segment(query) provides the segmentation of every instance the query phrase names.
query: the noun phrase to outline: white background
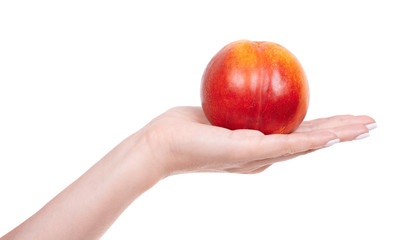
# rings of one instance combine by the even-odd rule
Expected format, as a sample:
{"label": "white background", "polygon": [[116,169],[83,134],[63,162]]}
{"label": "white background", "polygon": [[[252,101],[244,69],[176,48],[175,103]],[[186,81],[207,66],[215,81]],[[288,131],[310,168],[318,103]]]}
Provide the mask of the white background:
{"label": "white background", "polygon": [[153,118],[167,109],[179,105],[200,105],[199,87],[202,73],[212,56],[227,43],[241,39],[270,41],[280,43],[296,55],[306,71],[310,83],[311,99],[307,119],[343,114],[366,114],[376,118],[378,125],[369,138],[357,142],[343,143],[297,159],[277,164],[259,175],[213,174],[188,174],[165,179],[134,202],[104,235],[105,239],[407,239],[407,210],[406,103],[407,60],[406,10],[401,1],[235,1],[70,1],[21,1],[1,0],[0,5],[0,237],[34,213],[59,192],[78,177],[124,138],[141,128]]}

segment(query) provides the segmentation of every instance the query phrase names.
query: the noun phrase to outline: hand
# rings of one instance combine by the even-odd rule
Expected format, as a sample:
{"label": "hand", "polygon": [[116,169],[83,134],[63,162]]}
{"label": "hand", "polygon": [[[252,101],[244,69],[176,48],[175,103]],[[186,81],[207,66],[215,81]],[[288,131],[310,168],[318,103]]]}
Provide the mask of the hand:
{"label": "hand", "polygon": [[166,112],[152,121],[142,129],[128,138],[117,146],[74,182],[70,185],[30,218],[0,239],[99,239],[102,235],[129,204],[161,179],[170,175],[189,172],[208,172],[259,173],[274,163],[296,157],[331,145],[339,141],[347,141],[366,136],[370,128],[375,126],[373,119],[367,116],[339,116],[305,122],[292,134],[284,134],[265,135],[258,131],[252,130],[230,130],[210,125],[205,117],[201,108],[195,107],[177,107]]}
{"label": "hand", "polygon": [[359,116],[343,115],[303,122],[296,131],[290,134],[283,134],[265,135],[255,130],[231,130],[210,125],[201,108],[197,107],[178,107],[169,110],[152,121],[142,130],[144,139],[153,154],[152,158],[158,168],[159,166],[165,176],[189,172],[221,172],[246,173],[258,173],[264,170],[274,163],[290,159],[331,145],[338,142],[348,141],[367,136],[369,131],[368,127],[375,127],[375,121],[369,116]]}

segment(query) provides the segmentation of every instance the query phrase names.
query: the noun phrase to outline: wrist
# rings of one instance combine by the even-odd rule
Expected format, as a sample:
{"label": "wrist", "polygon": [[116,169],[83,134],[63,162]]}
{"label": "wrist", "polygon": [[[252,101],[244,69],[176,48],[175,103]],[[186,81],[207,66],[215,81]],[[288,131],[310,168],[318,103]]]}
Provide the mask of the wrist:
{"label": "wrist", "polygon": [[150,187],[162,179],[168,176],[164,165],[159,163],[162,157],[160,153],[152,146],[143,130],[140,130],[130,136],[121,143],[126,150],[127,153],[125,157],[125,161],[127,166],[133,173],[133,177],[135,177],[135,174],[145,179],[146,184],[151,185]]}

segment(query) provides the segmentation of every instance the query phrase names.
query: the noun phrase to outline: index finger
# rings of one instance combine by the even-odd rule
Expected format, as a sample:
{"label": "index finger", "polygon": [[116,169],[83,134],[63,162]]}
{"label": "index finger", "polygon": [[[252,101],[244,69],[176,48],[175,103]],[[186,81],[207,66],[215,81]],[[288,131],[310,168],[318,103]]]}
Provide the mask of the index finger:
{"label": "index finger", "polygon": [[371,130],[377,126],[375,120],[369,116],[363,115],[356,116],[350,115],[339,115],[326,118],[322,118],[309,121],[305,121],[299,126],[295,132],[303,132],[319,130],[345,126],[350,125],[354,125],[359,124],[367,126]]}
{"label": "index finger", "polygon": [[359,124],[348,125],[328,128],[314,131],[296,132],[289,134],[281,134],[257,136],[257,140],[252,141],[250,148],[253,149],[249,152],[256,153],[251,157],[257,160],[262,159],[279,157],[304,152],[312,149],[316,149],[330,146],[336,143],[353,140],[364,134],[368,133],[369,129],[365,125]]}
{"label": "index finger", "polygon": [[232,155],[228,155],[237,162],[247,162],[285,156],[306,151],[310,149],[314,149],[332,145],[340,141],[338,137],[334,132],[327,130],[322,130],[320,131],[316,131],[299,133],[266,135],[260,134],[242,134],[241,136],[234,138],[231,148],[225,148],[223,149]]}

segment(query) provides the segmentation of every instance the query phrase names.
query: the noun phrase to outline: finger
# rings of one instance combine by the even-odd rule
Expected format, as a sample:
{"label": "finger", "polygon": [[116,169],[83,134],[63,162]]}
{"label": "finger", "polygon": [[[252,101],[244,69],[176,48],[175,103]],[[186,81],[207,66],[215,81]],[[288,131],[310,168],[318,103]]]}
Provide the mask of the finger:
{"label": "finger", "polygon": [[250,150],[245,152],[250,155],[244,156],[253,160],[259,160],[263,159],[280,157],[302,152],[312,149],[323,147],[340,141],[337,136],[335,132],[327,130],[319,130],[321,131],[304,132],[288,134],[280,134],[260,136],[254,136],[251,138],[250,145],[245,148]]}
{"label": "finger", "polygon": [[226,170],[226,172],[232,173],[247,174],[252,174],[259,173],[263,171],[272,165],[272,163],[268,163],[270,164],[264,164],[260,166],[260,165],[253,166],[241,167],[231,168]]}
{"label": "finger", "polygon": [[283,161],[297,157],[314,151],[318,149],[330,146],[335,143],[356,140],[368,136],[369,132],[368,128],[364,125],[359,124],[350,125],[312,132],[306,132],[294,133],[286,135],[268,135],[263,137],[257,147],[257,159],[248,164],[266,164]]}
{"label": "finger", "polygon": [[337,135],[341,142],[347,141],[351,141],[356,139],[360,139],[369,136],[369,130],[367,126],[362,124],[352,124],[354,125],[350,125],[338,127],[330,129],[330,131],[331,131]]}
{"label": "finger", "polygon": [[298,153],[290,155],[280,157],[272,159],[271,161],[267,162],[266,163],[266,164],[272,162],[270,163],[275,163],[285,161],[302,156],[316,151],[323,148],[322,146],[322,148],[310,149],[303,152]]}
{"label": "finger", "polygon": [[347,124],[354,121],[351,116],[337,116],[332,118],[315,120],[306,124],[315,126],[309,129],[315,129],[311,131],[299,131],[289,134],[277,134],[265,135],[253,130],[240,130],[230,131],[231,135],[228,147],[222,147],[223,151],[228,153],[228,159],[238,162],[250,162],[256,160],[271,158],[275,158],[303,152],[312,149],[321,148],[342,141],[348,141],[353,140],[368,133],[368,129],[365,124],[371,123],[370,117],[356,117],[358,124]]}
{"label": "finger", "polygon": [[264,171],[272,165],[273,164],[269,164],[265,165],[261,167],[248,172],[246,173],[249,174],[256,174]]}
{"label": "finger", "polygon": [[292,159],[297,157],[302,156],[307,154],[319,150],[317,149],[312,149],[304,152],[293,154],[292,155],[275,158],[271,158],[253,161],[246,164],[240,167],[237,167],[228,169],[228,172],[243,173],[257,173],[263,171],[275,163],[284,161]]}
{"label": "finger", "polygon": [[[316,131],[317,132],[302,132],[285,135],[288,139],[280,146],[286,153],[278,157],[287,156],[292,154],[299,153],[309,150],[329,146],[333,143],[339,142],[350,141],[362,138],[368,136],[369,130],[365,125],[361,124],[354,124],[352,125],[348,125]],[[322,139],[324,139],[322,133],[330,132],[334,136],[337,138],[327,141],[324,145]],[[328,134],[325,136],[329,136]]]}
{"label": "finger", "polygon": [[323,118],[310,121],[306,121],[301,124],[295,132],[306,132],[324,129],[326,129],[344,126],[349,125],[359,124],[366,125],[373,128],[375,127],[375,120],[372,118],[368,116],[363,115],[359,116],[347,115],[337,115],[339,116],[335,116],[327,118]]}
{"label": "finger", "polygon": [[320,148],[316,149],[312,149],[302,152],[289,155],[275,158],[271,158],[253,161],[253,162],[249,163],[244,167],[255,169],[260,168],[264,166],[269,166],[272,164],[279,162],[285,161],[298,157],[314,152],[323,148]]}

